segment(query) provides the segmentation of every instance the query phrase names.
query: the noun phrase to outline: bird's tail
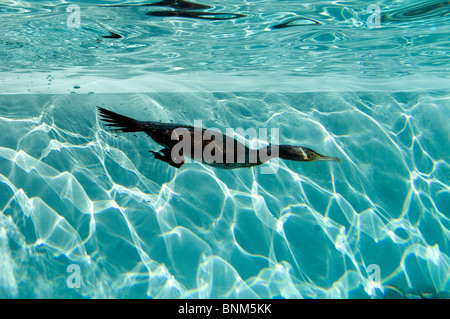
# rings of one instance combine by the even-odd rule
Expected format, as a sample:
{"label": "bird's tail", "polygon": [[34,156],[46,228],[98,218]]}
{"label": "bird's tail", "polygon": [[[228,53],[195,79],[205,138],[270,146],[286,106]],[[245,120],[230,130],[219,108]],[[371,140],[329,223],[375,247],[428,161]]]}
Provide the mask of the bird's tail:
{"label": "bird's tail", "polygon": [[120,131],[125,132],[135,132],[144,131],[146,127],[146,122],[136,120],[116,113],[108,110],[101,107],[97,107],[100,113],[101,119],[107,123],[106,125],[114,128],[110,130],[116,132]]}

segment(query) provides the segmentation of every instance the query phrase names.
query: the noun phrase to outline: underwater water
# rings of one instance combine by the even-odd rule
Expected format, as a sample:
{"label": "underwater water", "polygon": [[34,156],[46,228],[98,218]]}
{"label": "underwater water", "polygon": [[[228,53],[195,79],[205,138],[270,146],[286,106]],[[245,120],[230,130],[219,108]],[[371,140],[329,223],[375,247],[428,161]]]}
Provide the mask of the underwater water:
{"label": "underwater water", "polygon": [[[0,6],[0,127],[0,298],[441,298],[450,296],[450,156],[449,1],[376,2],[379,12],[368,9],[374,2],[236,0],[195,2],[179,1],[1,1]],[[278,129],[280,144],[301,145],[340,159],[341,163],[275,160],[258,167],[226,170],[190,162],[177,169],[155,159],[148,151],[162,148],[143,133],[111,133],[98,116],[97,105],[137,119],[192,125],[199,120],[208,128]],[[261,137],[245,141],[250,146],[269,140]]]}

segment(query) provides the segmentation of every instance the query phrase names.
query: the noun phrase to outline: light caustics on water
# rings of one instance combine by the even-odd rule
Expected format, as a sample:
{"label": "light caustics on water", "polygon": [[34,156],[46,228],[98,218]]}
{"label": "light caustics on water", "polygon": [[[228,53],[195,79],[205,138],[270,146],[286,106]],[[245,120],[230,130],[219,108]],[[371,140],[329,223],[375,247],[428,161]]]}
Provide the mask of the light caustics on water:
{"label": "light caustics on water", "polygon": [[[128,1],[84,1],[81,7],[81,28],[67,28],[67,2],[8,1],[1,4],[3,34],[0,40],[0,129],[0,297],[99,298],[318,298],[449,297],[450,154],[448,70],[445,45],[447,1],[419,2],[408,7],[381,3],[380,28],[369,29],[360,21],[366,21],[368,1],[355,8],[335,2],[302,5],[295,1],[233,1],[189,4],[185,1],[160,1],[149,5]],[[189,124],[199,119],[209,128],[278,128],[280,143],[303,146],[340,158],[341,163],[270,161],[264,166],[227,171],[192,162],[177,170],[155,159],[148,151],[161,148],[143,133],[117,133],[106,130],[95,107],[100,106],[136,119]],[[80,282],[71,287],[71,269],[78,269]],[[260,140],[246,140],[247,146],[256,147]],[[276,174],[263,173],[262,168],[273,168]]]}

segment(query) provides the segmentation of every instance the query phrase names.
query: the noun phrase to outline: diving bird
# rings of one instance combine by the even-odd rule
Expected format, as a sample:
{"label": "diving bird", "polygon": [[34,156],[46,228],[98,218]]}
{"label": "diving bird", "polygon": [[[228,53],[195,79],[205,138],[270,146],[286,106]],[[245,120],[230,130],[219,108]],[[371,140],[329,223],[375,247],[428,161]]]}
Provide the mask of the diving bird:
{"label": "diving bird", "polygon": [[156,159],[160,160],[174,167],[179,168],[186,162],[187,157],[214,167],[225,169],[230,169],[257,166],[263,164],[273,158],[303,162],[322,161],[329,161],[340,162],[339,158],[326,156],[320,154],[311,149],[301,146],[281,145],[271,144],[260,149],[251,149],[244,144],[233,138],[213,130],[178,124],[136,120],[116,113],[98,106],[101,118],[114,132],[144,132],[163,148],[158,152],[150,151]]}

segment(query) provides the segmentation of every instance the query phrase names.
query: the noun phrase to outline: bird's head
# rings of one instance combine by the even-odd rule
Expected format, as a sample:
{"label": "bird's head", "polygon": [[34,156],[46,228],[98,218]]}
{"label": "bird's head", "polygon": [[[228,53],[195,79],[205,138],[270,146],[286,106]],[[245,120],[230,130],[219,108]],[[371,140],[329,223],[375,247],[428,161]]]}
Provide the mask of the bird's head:
{"label": "bird's head", "polygon": [[[308,148],[299,146],[283,145],[278,145],[278,152],[279,152],[278,156],[283,159],[295,161],[305,162],[320,161],[329,161],[340,162],[340,159],[336,157],[325,156],[320,154],[313,150]],[[274,150],[272,145],[271,151]]]}

